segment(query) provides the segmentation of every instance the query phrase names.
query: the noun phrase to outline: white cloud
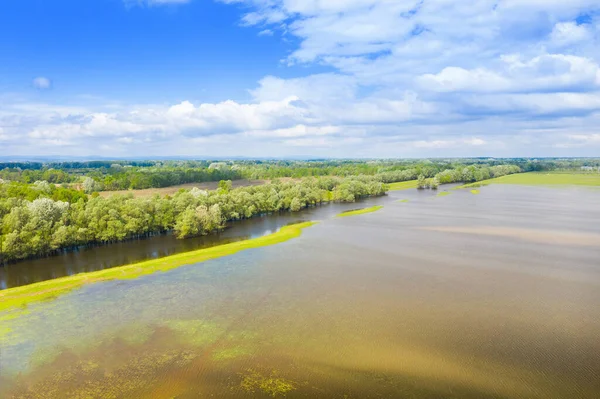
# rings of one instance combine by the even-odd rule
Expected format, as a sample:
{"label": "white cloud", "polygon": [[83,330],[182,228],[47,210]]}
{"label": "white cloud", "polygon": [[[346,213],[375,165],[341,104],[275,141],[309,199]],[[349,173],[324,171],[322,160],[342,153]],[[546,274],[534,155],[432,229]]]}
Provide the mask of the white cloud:
{"label": "white cloud", "polygon": [[485,92],[496,91],[500,92],[513,91],[521,92],[526,91],[571,90],[597,90],[600,86],[600,66],[590,59],[571,55],[553,54],[546,54],[522,62],[519,56],[505,56],[501,58],[504,62],[496,67],[496,71],[480,68],[469,70],[458,67],[448,67],[437,74],[428,74],[418,77],[418,82],[423,89],[445,92],[460,91],[470,91]]}
{"label": "white cloud", "polygon": [[33,80],[33,86],[37,89],[42,90],[46,90],[50,88],[51,86],[51,80],[45,77],[38,77],[34,79]]}
{"label": "white cloud", "polygon": [[579,25],[575,22],[569,21],[567,22],[560,22],[555,25],[551,34],[550,35],[550,40],[552,45],[561,47],[575,44],[590,40],[593,38],[593,33],[588,25]]}
{"label": "white cloud", "polygon": [[271,36],[275,33],[272,30],[268,29],[264,29],[257,34],[260,36]]}
{"label": "white cloud", "polygon": [[438,149],[442,149],[453,148],[463,146],[481,146],[486,144],[486,141],[476,137],[470,138],[459,138],[451,140],[421,140],[415,141],[411,143],[413,147],[419,148]]}
{"label": "white cloud", "polygon": [[595,143],[600,143],[600,134],[571,134],[573,135],[568,135],[568,138],[585,144],[588,143],[588,144]]}

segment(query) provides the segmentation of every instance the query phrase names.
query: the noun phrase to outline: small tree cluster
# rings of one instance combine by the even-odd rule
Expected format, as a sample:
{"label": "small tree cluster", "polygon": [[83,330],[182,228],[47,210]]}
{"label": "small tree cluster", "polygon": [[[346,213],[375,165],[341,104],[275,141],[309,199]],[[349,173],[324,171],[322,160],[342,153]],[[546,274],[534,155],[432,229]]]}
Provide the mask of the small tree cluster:
{"label": "small tree cluster", "polygon": [[437,190],[440,184],[440,182],[437,176],[436,176],[432,178],[426,178],[422,175],[421,174],[418,178],[417,183],[417,188],[420,189],[430,189]]}

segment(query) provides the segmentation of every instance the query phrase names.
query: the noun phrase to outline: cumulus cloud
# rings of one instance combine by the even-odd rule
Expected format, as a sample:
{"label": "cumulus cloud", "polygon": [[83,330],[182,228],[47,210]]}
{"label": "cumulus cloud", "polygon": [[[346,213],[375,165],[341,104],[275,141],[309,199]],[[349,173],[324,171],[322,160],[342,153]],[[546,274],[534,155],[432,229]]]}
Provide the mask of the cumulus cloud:
{"label": "cumulus cloud", "polygon": [[494,69],[478,68],[468,70],[460,67],[447,67],[437,74],[426,74],[417,78],[422,88],[438,91],[470,91],[485,92],[496,91],[505,92],[512,91],[521,92],[544,91],[597,90],[600,86],[600,66],[592,60],[587,58],[569,55],[555,54],[544,54],[523,62],[518,55],[508,55],[500,58],[503,62]]}
{"label": "cumulus cloud", "polygon": [[45,77],[38,77],[34,79],[33,80],[33,86],[37,89],[42,90],[46,90],[50,88],[51,88],[51,80]]}

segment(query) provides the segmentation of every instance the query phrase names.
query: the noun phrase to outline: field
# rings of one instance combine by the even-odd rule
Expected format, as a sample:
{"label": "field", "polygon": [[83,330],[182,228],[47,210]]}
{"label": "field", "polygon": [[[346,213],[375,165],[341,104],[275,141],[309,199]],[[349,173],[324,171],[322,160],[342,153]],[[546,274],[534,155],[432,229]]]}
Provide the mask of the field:
{"label": "field", "polygon": [[477,187],[489,184],[505,184],[528,185],[551,186],[567,186],[571,185],[584,186],[600,186],[600,174],[568,173],[555,172],[551,173],[541,172],[524,173],[509,175],[462,186],[459,188]]}
{"label": "field", "polygon": [[[161,188],[156,188],[136,190],[129,190],[107,191],[99,192],[100,196],[104,197],[108,197],[115,194],[120,194],[124,195],[131,194],[136,198],[151,197],[158,193],[161,196],[168,195],[172,195],[183,189],[189,190],[195,187],[205,190],[215,190],[218,186],[218,182],[204,182],[200,183],[191,183]],[[244,179],[242,180],[236,180],[232,181],[233,188],[249,186],[260,185],[267,183],[267,180],[250,180]]]}
{"label": "field", "polygon": [[417,188],[417,180],[413,180],[409,181],[393,183],[388,184],[389,190],[390,191],[397,191],[409,189]]}

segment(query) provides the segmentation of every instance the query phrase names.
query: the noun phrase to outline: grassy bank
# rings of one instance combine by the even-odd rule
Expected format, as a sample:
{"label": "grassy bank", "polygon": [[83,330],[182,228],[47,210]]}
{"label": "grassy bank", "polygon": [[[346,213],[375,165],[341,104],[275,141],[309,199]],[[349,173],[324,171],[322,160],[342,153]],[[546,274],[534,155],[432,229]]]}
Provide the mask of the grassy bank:
{"label": "grassy bank", "polygon": [[600,174],[569,173],[559,172],[552,173],[542,172],[525,173],[509,175],[493,179],[486,180],[479,182],[461,186],[458,188],[467,188],[478,187],[490,184],[505,184],[526,185],[549,186],[568,186],[572,185],[583,186],[600,186]]}
{"label": "grassy bank", "polygon": [[383,208],[383,206],[375,206],[373,207],[356,210],[344,212],[340,214],[337,215],[337,217],[345,217],[352,216],[369,213],[375,212]]}
{"label": "grassy bank", "polygon": [[201,262],[234,254],[244,250],[272,245],[284,242],[301,235],[302,229],[312,226],[317,222],[305,222],[284,227],[276,233],[262,237],[184,253],[134,264],[88,273],[84,273],[0,291],[0,311],[12,309],[25,306],[30,303],[51,299],[57,296],[78,288],[86,284],[118,279],[132,279],[159,271],[166,271],[181,266]]}
{"label": "grassy bank", "polygon": [[397,191],[409,189],[417,188],[417,180],[412,180],[410,181],[400,182],[387,184],[388,188],[388,191]]}

